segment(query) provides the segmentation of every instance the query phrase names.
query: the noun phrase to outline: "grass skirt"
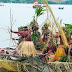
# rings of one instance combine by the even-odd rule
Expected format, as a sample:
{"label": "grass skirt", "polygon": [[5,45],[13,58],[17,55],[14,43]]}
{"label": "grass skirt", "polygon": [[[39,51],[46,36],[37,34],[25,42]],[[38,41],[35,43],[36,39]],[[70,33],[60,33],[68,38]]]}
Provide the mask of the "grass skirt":
{"label": "grass skirt", "polygon": [[28,56],[32,56],[30,55],[34,56],[38,53],[37,52],[34,45],[32,41],[22,41],[17,48],[17,49],[19,52],[20,56],[25,56],[23,57]]}

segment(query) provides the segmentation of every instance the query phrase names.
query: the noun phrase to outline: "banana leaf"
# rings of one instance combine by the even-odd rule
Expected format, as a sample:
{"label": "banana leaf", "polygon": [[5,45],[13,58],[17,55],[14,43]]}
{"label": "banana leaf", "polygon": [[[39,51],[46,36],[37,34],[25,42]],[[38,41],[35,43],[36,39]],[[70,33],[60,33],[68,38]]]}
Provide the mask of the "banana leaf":
{"label": "banana leaf", "polygon": [[67,57],[69,56],[65,55],[67,56],[61,56],[62,58],[57,61],[61,62],[69,62],[69,59]]}
{"label": "banana leaf", "polygon": [[41,7],[37,8],[36,7],[35,13],[37,17],[43,14],[45,10]]}
{"label": "banana leaf", "polygon": [[62,28],[65,28],[66,31],[71,34],[72,32],[72,25],[70,24],[64,24],[67,26]]}
{"label": "banana leaf", "polygon": [[65,24],[66,26],[66,28],[72,28],[72,25],[70,24]]}
{"label": "banana leaf", "polygon": [[43,49],[46,49],[47,45],[48,44],[45,44]]}

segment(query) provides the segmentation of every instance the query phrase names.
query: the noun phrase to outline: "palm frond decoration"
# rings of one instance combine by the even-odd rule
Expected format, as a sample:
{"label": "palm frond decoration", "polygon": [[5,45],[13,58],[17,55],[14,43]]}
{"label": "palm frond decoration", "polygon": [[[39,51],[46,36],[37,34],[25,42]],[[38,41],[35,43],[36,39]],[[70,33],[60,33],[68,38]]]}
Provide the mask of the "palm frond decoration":
{"label": "palm frond decoration", "polygon": [[72,28],[72,25],[70,24],[65,24],[67,28]]}
{"label": "palm frond decoration", "polygon": [[64,30],[68,31],[68,33],[72,33],[72,25],[70,24],[65,24],[65,26],[64,28],[63,26]]}
{"label": "palm frond decoration", "polygon": [[35,13],[37,17],[43,14],[45,10],[44,11],[43,7],[38,7],[40,8],[36,8]]}

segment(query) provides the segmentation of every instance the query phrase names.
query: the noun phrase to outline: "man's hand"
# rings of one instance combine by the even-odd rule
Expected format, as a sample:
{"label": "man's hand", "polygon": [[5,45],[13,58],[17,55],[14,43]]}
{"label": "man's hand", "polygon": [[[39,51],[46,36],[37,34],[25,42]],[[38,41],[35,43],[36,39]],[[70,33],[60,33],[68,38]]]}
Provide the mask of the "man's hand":
{"label": "man's hand", "polygon": [[13,37],[12,40],[15,40]]}
{"label": "man's hand", "polygon": [[12,32],[13,32],[11,28],[10,30]]}

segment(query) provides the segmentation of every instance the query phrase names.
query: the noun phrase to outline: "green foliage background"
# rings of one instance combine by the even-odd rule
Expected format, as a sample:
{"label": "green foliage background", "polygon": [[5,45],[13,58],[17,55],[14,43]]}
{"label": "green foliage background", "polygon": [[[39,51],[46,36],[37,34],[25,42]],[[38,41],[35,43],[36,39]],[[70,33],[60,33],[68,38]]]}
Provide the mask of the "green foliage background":
{"label": "green foliage background", "polygon": [[[32,3],[37,0],[0,0],[0,2],[7,3]],[[72,4],[72,0],[68,1],[66,1],[62,3],[57,3],[60,4]],[[49,0],[48,3],[51,4],[57,4],[53,2],[52,2]],[[41,0],[38,0],[38,3],[41,3]]]}
{"label": "green foliage background", "polygon": [[[12,3],[10,2],[15,3],[32,3],[37,0],[0,0],[0,2],[7,3]],[[40,3],[41,0],[37,1]]]}

